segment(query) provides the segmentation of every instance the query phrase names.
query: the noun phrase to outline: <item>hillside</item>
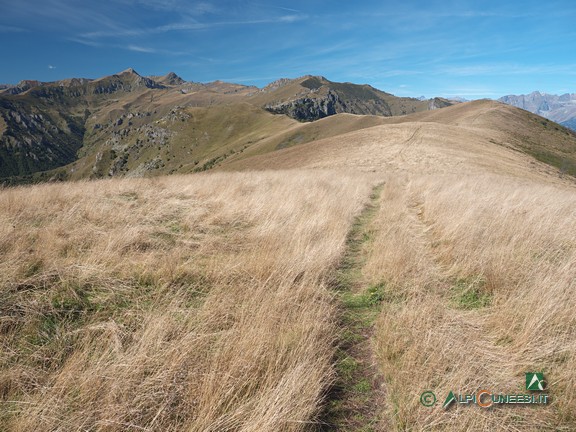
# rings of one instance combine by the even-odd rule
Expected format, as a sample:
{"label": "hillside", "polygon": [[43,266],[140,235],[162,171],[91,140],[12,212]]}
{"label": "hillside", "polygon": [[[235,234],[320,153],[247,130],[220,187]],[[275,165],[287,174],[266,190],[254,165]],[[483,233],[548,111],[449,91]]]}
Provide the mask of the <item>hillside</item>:
{"label": "hillside", "polygon": [[[573,134],[528,112],[492,101],[478,101],[394,118],[337,114],[308,124],[272,114],[251,104],[185,108],[171,119],[201,141],[200,125],[211,124],[232,147],[250,144],[244,151],[230,154],[215,171],[180,175],[69,182],[0,189],[0,431],[93,430],[97,431],[164,430],[268,432],[282,431],[491,430],[555,431],[576,429],[575,315],[576,301],[576,184],[573,178],[529,155],[530,150],[574,154]],[[491,409],[455,404],[446,410],[441,406],[449,392],[464,395],[486,389],[495,394],[525,394],[525,372],[543,371],[550,403],[537,406],[502,405]],[[429,408],[420,402],[424,391],[433,391],[439,401]],[[185,112],[192,117],[183,123],[178,116]],[[133,116],[131,128],[142,127]]]}
{"label": "hillside", "polygon": [[6,177],[29,174],[62,166],[77,159],[77,153],[85,144],[88,138],[86,127],[92,112],[106,112],[109,105],[119,102],[120,98],[127,100],[134,94],[141,94],[150,89],[163,90],[163,86],[147,78],[141,77],[131,68],[118,74],[96,80],[74,79],[50,83],[41,83],[28,81],[6,90],[0,96],[0,115],[5,125],[0,136],[0,177]]}
{"label": "hillside", "polygon": [[[439,99],[427,101],[396,97],[365,85],[331,82],[322,77],[305,77],[293,80],[279,80],[262,89],[217,81],[204,84],[185,81],[172,72],[163,76],[143,77],[131,68],[120,73],[97,79],[71,79],[48,83],[25,81],[0,91],[0,177],[9,182],[36,181],[58,178],[91,178],[122,175],[155,175],[173,172],[189,172],[195,169],[207,168],[226,157],[226,151],[240,152],[258,140],[284,131],[288,121],[282,116],[264,122],[275,122],[277,126],[273,131],[269,126],[259,134],[257,130],[268,112],[307,122],[339,113],[386,116],[398,115],[446,106],[451,102]],[[250,132],[235,122],[241,118],[243,123],[255,126],[256,130]],[[231,120],[231,124],[224,125],[215,118],[220,115]]]}
{"label": "hillside", "polygon": [[576,131],[576,94],[553,95],[536,91],[526,95],[508,95],[499,99],[499,101],[518,107],[539,115]]}
{"label": "hillside", "polygon": [[[465,152],[468,156],[474,147],[484,155],[483,159],[489,166],[496,167],[510,159],[521,159],[536,165],[535,159],[546,164],[537,165],[541,170],[576,176],[576,133],[547,120],[519,109],[496,102],[485,100],[458,104],[444,109],[382,119],[380,125],[317,141],[309,143],[299,148],[292,148],[258,156],[252,159],[241,157],[229,158],[227,169],[249,169],[274,166],[280,168],[333,166],[339,154],[341,163],[347,166],[357,159],[358,167],[364,170],[404,169],[402,164],[429,158],[438,159],[436,163],[454,164],[456,152]],[[450,157],[442,158],[436,153],[426,156],[431,148],[450,149]],[[349,154],[351,145],[357,151],[351,160]],[[493,161],[487,161],[486,154],[493,154]],[[510,155],[518,152],[518,157]],[[329,162],[323,162],[324,158],[328,158]],[[405,156],[410,153],[414,158]],[[436,164],[430,164],[437,170]]]}

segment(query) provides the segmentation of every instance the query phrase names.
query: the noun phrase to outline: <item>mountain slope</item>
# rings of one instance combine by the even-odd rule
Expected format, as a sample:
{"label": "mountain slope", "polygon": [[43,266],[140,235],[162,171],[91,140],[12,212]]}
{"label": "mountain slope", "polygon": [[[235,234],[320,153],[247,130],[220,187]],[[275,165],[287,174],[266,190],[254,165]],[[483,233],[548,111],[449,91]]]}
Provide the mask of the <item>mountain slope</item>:
{"label": "mountain slope", "polygon": [[[513,154],[525,154],[521,159],[523,165],[514,169],[525,169],[535,163],[534,158],[547,164],[538,166],[540,170],[552,172],[551,165],[559,175],[567,174],[576,175],[576,133],[525,111],[493,101],[484,100],[460,104],[440,110],[418,113],[407,116],[383,118],[380,125],[305,144],[298,148],[294,147],[244,160],[230,159],[228,169],[249,169],[269,167],[287,168],[332,166],[337,163],[341,168],[362,166],[365,170],[381,170],[385,169],[404,170],[415,161],[427,160],[428,164],[420,169],[435,171],[441,166],[457,165],[458,153],[484,153],[483,160],[487,160],[486,155],[490,153],[492,169],[499,167],[506,171]],[[351,159],[348,155],[352,146],[358,150]]]}
{"label": "mountain slope", "polygon": [[105,136],[111,137],[102,144],[90,146],[82,149],[78,160],[58,170],[63,173],[59,177],[74,179],[123,175],[130,176],[155,175],[204,171],[230,162],[329,137],[382,124],[384,119],[378,116],[361,116],[341,114],[310,123],[300,123],[286,116],[274,115],[251,104],[245,103],[217,105],[210,107],[181,107],[170,110],[167,114],[152,122],[147,122],[146,118],[126,117],[122,124],[96,130],[102,137],[95,138],[96,142],[104,140]]}
{"label": "mountain slope", "polygon": [[76,153],[82,146],[84,131],[84,117],[64,111],[51,109],[46,103],[31,104],[15,98],[0,98],[0,167],[0,178],[47,170],[72,162],[76,159]]}
{"label": "mountain slope", "polygon": [[27,82],[7,91],[0,95],[0,116],[4,125],[0,132],[0,177],[14,176],[52,169],[70,163],[77,159],[77,152],[85,143],[86,123],[93,110],[98,110],[111,103],[110,97],[125,97],[130,94],[143,92],[152,89],[164,89],[162,85],[141,76],[131,69],[118,74],[96,80],[73,79],[50,83]]}

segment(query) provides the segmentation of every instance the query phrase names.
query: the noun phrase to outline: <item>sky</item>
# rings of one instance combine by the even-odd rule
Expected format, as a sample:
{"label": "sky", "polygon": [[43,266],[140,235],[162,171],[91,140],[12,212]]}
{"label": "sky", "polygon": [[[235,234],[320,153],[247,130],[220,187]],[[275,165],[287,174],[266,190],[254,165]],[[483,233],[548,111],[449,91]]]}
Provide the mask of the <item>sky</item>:
{"label": "sky", "polygon": [[74,77],[97,78],[132,67],[142,75],[162,75],[172,70],[188,81],[205,82],[220,80],[261,87],[278,78],[294,78],[308,74],[324,76],[333,81],[365,83],[399,96],[461,96],[469,99],[494,98],[509,94],[522,94],[537,90],[555,94],[576,93],[576,3],[572,0],[441,0],[368,1],[314,0],[225,0],[221,1],[163,0],[0,0],[0,82],[13,84],[23,79],[50,81]]}

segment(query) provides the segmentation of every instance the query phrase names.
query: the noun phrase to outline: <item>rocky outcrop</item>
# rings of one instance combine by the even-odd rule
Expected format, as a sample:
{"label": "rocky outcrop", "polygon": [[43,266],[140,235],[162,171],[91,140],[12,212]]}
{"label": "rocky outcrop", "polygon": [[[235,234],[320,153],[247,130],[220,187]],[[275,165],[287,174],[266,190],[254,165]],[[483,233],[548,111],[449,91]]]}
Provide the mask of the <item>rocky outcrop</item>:
{"label": "rocky outcrop", "polygon": [[336,93],[329,91],[325,97],[317,98],[305,97],[285,102],[280,102],[277,104],[270,104],[265,106],[265,109],[275,114],[284,114],[300,121],[314,121],[340,112],[344,112],[345,106],[340,100]]}
{"label": "rocky outcrop", "polygon": [[361,115],[371,115],[392,116],[390,108],[385,101],[376,99],[368,100],[363,100],[344,97],[336,91],[330,90],[324,95],[313,97],[308,96],[289,101],[266,105],[265,109],[275,114],[285,114],[299,121],[313,121],[340,113],[347,113]]}
{"label": "rocky outcrop", "polygon": [[429,102],[428,109],[431,110],[443,108],[450,106],[454,104],[454,101],[452,101],[442,98],[433,98],[429,100]]}

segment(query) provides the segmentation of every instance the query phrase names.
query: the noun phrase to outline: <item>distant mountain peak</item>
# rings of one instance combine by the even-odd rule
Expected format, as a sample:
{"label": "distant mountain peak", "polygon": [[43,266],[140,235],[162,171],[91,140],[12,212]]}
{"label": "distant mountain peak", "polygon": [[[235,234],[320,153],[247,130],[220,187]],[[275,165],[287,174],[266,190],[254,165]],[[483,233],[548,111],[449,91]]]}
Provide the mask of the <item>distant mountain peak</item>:
{"label": "distant mountain peak", "polygon": [[118,75],[128,74],[132,74],[140,76],[134,69],[130,67],[120,72]]}
{"label": "distant mountain peak", "polygon": [[119,91],[130,92],[135,90],[144,88],[155,89],[165,88],[166,87],[150,78],[141,76],[133,68],[129,68],[119,73],[109,76],[102,77],[92,81],[94,89],[94,93],[101,94],[113,93]]}
{"label": "distant mountain peak", "polygon": [[302,80],[311,79],[316,79],[320,81],[326,82],[330,82],[327,78],[321,75],[305,75],[297,79],[297,80],[302,81]]}
{"label": "distant mountain peak", "polygon": [[458,103],[469,102],[470,100],[466,98],[459,96],[454,96],[445,98],[451,101],[458,102]]}
{"label": "distant mountain peak", "polygon": [[161,76],[160,75],[156,76],[149,76],[148,78],[153,80],[158,83],[165,85],[172,86],[177,86],[185,83],[187,82],[175,73],[173,72],[169,72],[165,75]]}

